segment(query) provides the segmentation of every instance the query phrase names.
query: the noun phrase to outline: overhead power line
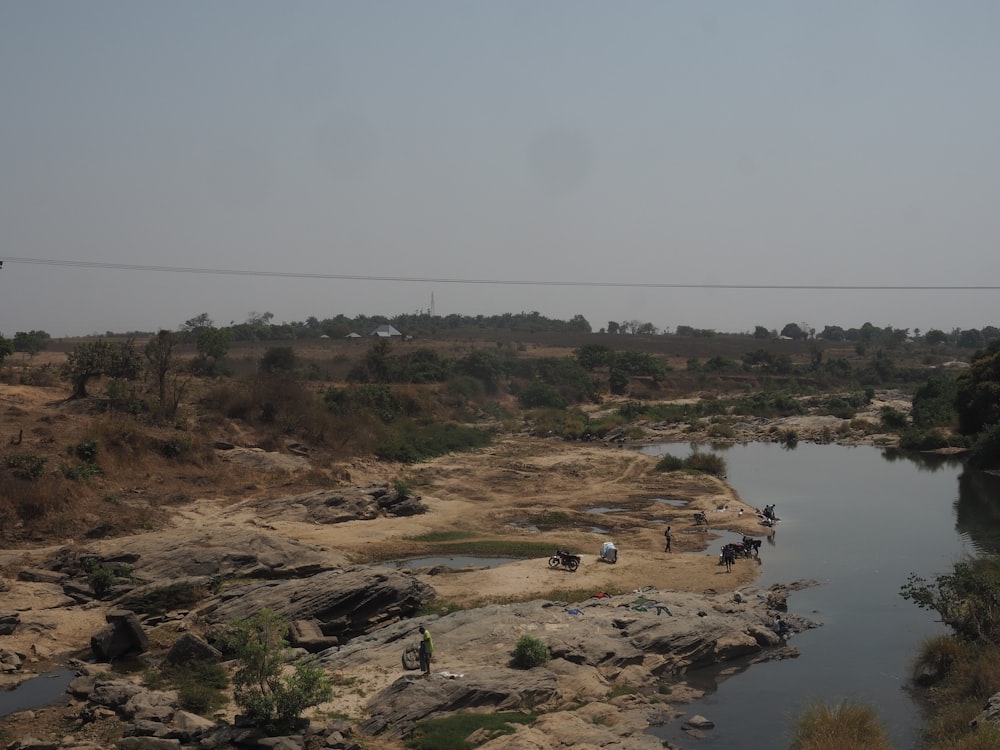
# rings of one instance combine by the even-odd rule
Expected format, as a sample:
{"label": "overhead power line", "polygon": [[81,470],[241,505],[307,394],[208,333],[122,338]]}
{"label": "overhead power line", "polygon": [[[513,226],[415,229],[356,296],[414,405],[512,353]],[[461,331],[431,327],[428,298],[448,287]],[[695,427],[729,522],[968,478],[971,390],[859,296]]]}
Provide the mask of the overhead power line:
{"label": "overhead power line", "polygon": [[909,285],[887,284],[795,284],[705,283],[633,281],[589,281],[575,280],[456,278],[351,274],[334,274],[310,272],[258,271],[243,269],[229,269],[133,264],[106,262],[27,258],[5,256],[0,259],[0,269],[4,263],[73,267],[92,269],[215,275],[391,282],[454,284],[632,288],[685,289],[778,290],[929,291],[977,291],[1000,290],[1000,284],[949,285],[943,284]]}

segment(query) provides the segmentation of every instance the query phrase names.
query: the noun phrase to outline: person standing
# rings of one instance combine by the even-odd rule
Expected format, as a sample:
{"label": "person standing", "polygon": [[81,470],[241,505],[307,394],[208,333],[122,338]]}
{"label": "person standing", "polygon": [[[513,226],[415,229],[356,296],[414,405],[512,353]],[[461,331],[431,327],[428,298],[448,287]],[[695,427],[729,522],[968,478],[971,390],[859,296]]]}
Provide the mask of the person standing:
{"label": "person standing", "polygon": [[422,625],[418,628],[421,635],[419,650],[420,667],[424,676],[430,676],[430,665],[433,657],[434,647],[430,632]]}
{"label": "person standing", "polygon": [[665,552],[671,552],[671,548],[672,536],[671,528],[669,525],[664,532],[665,540]]}

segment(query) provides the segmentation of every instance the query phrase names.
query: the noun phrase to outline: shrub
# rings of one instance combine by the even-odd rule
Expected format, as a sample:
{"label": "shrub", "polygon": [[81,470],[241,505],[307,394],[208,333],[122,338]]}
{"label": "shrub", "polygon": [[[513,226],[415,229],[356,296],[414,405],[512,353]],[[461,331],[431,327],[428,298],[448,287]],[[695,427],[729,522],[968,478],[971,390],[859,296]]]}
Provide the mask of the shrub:
{"label": "shrub", "polygon": [[880,411],[880,417],[883,427],[887,430],[901,430],[907,428],[908,420],[906,415],[894,407],[890,406],[884,406]]}
{"label": "shrub", "polygon": [[550,660],[551,656],[547,645],[532,636],[524,635],[516,642],[512,663],[514,667],[522,669],[530,669],[544,664]]}
{"label": "shrub", "polygon": [[985,557],[960,561],[955,564],[952,573],[938,576],[931,582],[914,574],[910,575],[906,584],[901,587],[901,597],[913,601],[919,608],[937,611],[945,624],[949,626],[962,638],[989,643],[1000,643],[1000,559]]}
{"label": "shrub", "polygon": [[260,367],[263,372],[268,373],[274,373],[278,372],[289,373],[293,372],[297,363],[297,359],[294,350],[290,347],[272,347],[266,351],[261,360]]}
{"label": "shrub", "polygon": [[900,438],[899,447],[905,450],[923,451],[940,449],[949,446],[949,440],[940,430],[934,429],[921,430],[912,427],[903,432]]}
{"label": "shrub", "polygon": [[487,430],[446,423],[435,423],[419,424],[406,419],[391,427],[393,429],[379,441],[375,448],[375,452],[381,459],[413,463],[458,450],[470,450],[487,445],[492,441],[493,433]]}
{"label": "shrub", "polygon": [[524,408],[544,408],[565,409],[569,402],[563,397],[555,387],[536,378],[518,393],[518,400]]}
{"label": "shrub", "polygon": [[685,460],[686,467],[700,472],[714,475],[720,477],[725,477],[727,472],[725,460],[717,454],[711,453],[695,452]]}
{"label": "shrub", "polygon": [[799,717],[792,745],[796,750],[892,750],[884,727],[879,722],[875,711],[872,707],[847,703],[842,703],[832,708],[825,705],[816,705],[809,708]]}
{"label": "shrub", "polygon": [[707,433],[710,438],[733,439],[736,437],[735,431],[731,425],[724,423],[716,423],[709,426],[708,433]]}
{"label": "shrub", "polygon": [[656,466],[656,470],[663,472],[678,471],[685,468],[685,460],[676,456],[668,454],[663,456],[658,462]]}
{"label": "shrub", "polygon": [[265,609],[250,618],[231,623],[231,631],[225,640],[226,644],[236,655],[238,666],[233,678],[235,701],[253,723],[266,731],[278,733],[292,729],[303,712],[308,708],[329,700],[332,695],[332,686],[321,667],[313,660],[296,661],[292,674],[282,674],[288,651],[285,639],[288,629],[288,622],[272,610]]}
{"label": "shrub", "polygon": [[95,464],[87,462],[80,462],[75,465],[66,469],[65,473],[67,478],[76,481],[87,481],[101,474],[100,468]]}
{"label": "shrub", "polygon": [[12,469],[15,476],[23,479],[36,480],[42,476],[47,459],[43,457],[39,457],[32,454],[8,455],[5,460],[6,466]]}

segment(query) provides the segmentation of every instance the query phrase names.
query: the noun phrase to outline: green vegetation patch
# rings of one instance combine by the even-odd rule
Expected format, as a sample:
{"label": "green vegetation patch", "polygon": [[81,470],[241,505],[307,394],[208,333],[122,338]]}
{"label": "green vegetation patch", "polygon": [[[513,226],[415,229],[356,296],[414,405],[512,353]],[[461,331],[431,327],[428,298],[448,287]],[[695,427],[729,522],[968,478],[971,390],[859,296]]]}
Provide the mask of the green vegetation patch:
{"label": "green vegetation patch", "polygon": [[379,442],[374,450],[380,459],[412,463],[423,461],[455,451],[471,450],[489,445],[492,441],[494,435],[492,431],[448,423],[419,423],[412,421],[398,421],[393,427]]}
{"label": "green vegetation patch", "polygon": [[481,729],[486,730],[489,739],[514,732],[516,724],[529,725],[537,719],[538,714],[518,712],[478,713],[464,712],[445,717],[429,719],[418,722],[413,733],[406,741],[406,746],[415,750],[471,750],[478,745],[468,741],[467,737]]}
{"label": "green vegetation patch", "polygon": [[452,530],[454,531],[439,531],[406,538],[413,541],[434,543],[441,542],[448,542],[471,538],[475,536],[472,532]]}

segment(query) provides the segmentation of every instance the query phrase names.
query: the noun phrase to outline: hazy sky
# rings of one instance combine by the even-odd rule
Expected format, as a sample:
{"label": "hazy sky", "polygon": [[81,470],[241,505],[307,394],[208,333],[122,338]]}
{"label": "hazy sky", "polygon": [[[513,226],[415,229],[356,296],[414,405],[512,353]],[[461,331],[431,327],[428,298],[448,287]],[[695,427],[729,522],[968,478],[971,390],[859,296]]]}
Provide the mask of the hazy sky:
{"label": "hazy sky", "polygon": [[[1000,285],[1000,95],[1000,4],[989,0],[651,2],[467,0],[321,2],[229,0],[0,0],[0,259],[0,333],[42,328],[55,336],[176,327],[203,311],[221,325],[269,310],[277,322],[360,314],[398,314],[430,309],[440,315],[535,311],[560,319],[582,313],[597,330],[616,319],[741,331],[786,324],[962,328],[1000,324],[1000,290],[670,289],[655,284],[959,286]],[[250,271],[260,276],[125,270],[120,265]],[[463,284],[461,280],[547,282],[552,284]],[[433,281],[339,279],[321,276],[419,278]],[[13,261],[75,261],[83,267]]]}

